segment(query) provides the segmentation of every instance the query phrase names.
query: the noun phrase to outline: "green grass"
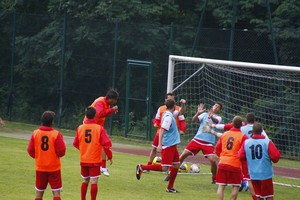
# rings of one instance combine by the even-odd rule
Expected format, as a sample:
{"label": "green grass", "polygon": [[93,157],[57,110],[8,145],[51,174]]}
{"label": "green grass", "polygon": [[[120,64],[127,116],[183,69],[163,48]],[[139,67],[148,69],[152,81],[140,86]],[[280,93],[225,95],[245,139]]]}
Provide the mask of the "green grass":
{"label": "green grass", "polygon": [[[135,177],[135,167],[137,163],[145,163],[148,157],[119,153],[114,153],[113,165],[109,166],[111,177],[100,176],[98,199],[143,199],[147,200],[158,199],[195,199],[196,196],[198,200],[216,199],[216,190],[217,186],[210,184],[210,174],[198,174],[194,175],[186,174],[179,174],[176,179],[175,186],[181,193],[175,194],[169,194],[164,191],[166,187],[167,183],[163,181],[165,174],[157,172],[144,173],[139,182]],[[23,200],[34,199],[35,191],[34,187],[35,181],[35,177],[34,160],[28,156],[26,150],[28,142],[27,140],[0,137],[0,150],[1,154],[0,158],[1,162],[0,169],[1,173],[0,186],[1,199],[15,200],[13,199]],[[82,180],[80,176],[79,157],[78,150],[68,144],[66,156],[62,158],[62,168],[63,184],[62,199],[69,200],[80,199],[80,185]],[[293,199],[299,193],[299,189],[275,185],[275,191],[276,199],[282,200]],[[238,199],[242,200],[251,198],[248,192],[240,192]],[[49,186],[44,195],[44,200],[53,199]],[[201,172],[209,172],[209,168],[201,164]],[[229,198],[230,186],[225,191],[225,199]]]}
{"label": "green grass", "polygon": [[[120,153],[114,153],[113,165],[109,166],[111,177],[100,176],[98,199],[176,199],[194,199],[195,197],[200,200],[209,199],[216,199],[216,192],[217,186],[210,184],[210,178],[208,166],[201,165],[201,170],[202,174],[191,175],[187,174],[178,174],[174,187],[182,193],[176,194],[169,194],[164,191],[167,185],[163,180],[166,175],[156,172],[151,172],[143,175],[140,181],[137,181],[135,177],[135,166],[139,163],[146,163],[148,158],[145,156],[138,156]],[[27,154],[26,150],[28,142],[27,140],[9,138],[0,136],[0,170],[1,174],[0,185],[1,198],[11,200],[33,199],[35,194],[34,186],[35,182],[34,160]],[[62,158],[62,168],[63,184],[62,199],[69,200],[80,199],[80,185],[82,180],[80,176],[79,155],[78,150],[71,146],[69,141],[67,148],[66,156]],[[6,122],[6,128],[0,128],[0,133],[19,135],[24,133],[29,136],[39,125],[34,125],[11,122]],[[113,135],[111,138],[115,146],[130,145],[137,148],[145,148],[150,150],[150,142],[126,138]],[[300,189],[277,185],[275,185],[275,198],[284,200],[289,199],[295,199],[296,195],[299,193]],[[294,185],[300,185],[300,180],[289,179],[275,176],[273,181],[282,182]],[[299,162],[281,159],[277,166],[296,166],[300,167]],[[74,136],[75,130],[60,129],[64,136]],[[238,199],[251,199],[248,192],[240,192]],[[52,194],[48,186],[44,196],[44,200],[52,199]],[[230,186],[225,191],[225,199],[229,199]],[[185,147],[183,145],[178,148],[181,150]]]}

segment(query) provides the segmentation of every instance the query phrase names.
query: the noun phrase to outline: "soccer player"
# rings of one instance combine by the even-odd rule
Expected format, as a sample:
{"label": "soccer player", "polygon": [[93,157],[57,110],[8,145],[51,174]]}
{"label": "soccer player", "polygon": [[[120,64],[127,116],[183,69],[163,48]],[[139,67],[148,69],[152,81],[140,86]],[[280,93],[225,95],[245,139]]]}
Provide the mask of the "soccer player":
{"label": "soccer player", "polygon": [[58,131],[52,128],[55,113],[51,111],[45,111],[42,115],[41,119],[42,123],[40,127],[34,131],[29,142],[28,146],[27,151],[30,156],[35,159],[36,173],[36,195],[35,200],[42,200],[44,192],[49,182],[53,193],[53,200],[61,200],[60,195],[60,191],[62,188],[61,170],[61,166],[60,157],[63,157],[65,155],[66,147],[63,138],[62,134]]}
{"label": "soccer player", "polygon": [[232,120],[233,128],[221,135],[216,146],[216,153],[220,159],[218,166],[218,168],[216,180],[216,184],[218,184],[217,195],[218,200],[224,200],[224,190],[227,185],[231,185],[232,189],[230,199],[233,200],[237,199],[239,189],[241,185],[242,179],[241,162],[238,157],[238,152],[241,147],[243,143],[248,137],[239,130],[242,125],[242,117],[237,116]]}
{"label": "soccer player", "polygon": [[175,102],[173,99],[169,99],[165,102],[167,109],[163,114],[161,127],[159,133],[159,141],[157,149],[158,152],[161,152],[162,157],[161,164],[151,165],[140,165],[140,164],[136,166],[136,179],[140,180],[143,170],[164,171],[170,170],[170,176],[167,188],[166,187],[166,192],[175,193],[179,192],[174,188],[174,183],[177,175],[180,164],[179,159],[179,154],[176,145],[180,143],[180,134],[178,130],[176,125],[176,121],[172,113],[175,111]]}
{"label": "soccer player", "polygon": [[255,122],[252,128],[252,137],[245,141],[244,145],[241,148],[239,152],[239,158],[242,160],[247,160],[248,169],[253,187],[256,195],[258,199],[262,199],[273,200],[274,192],[273,183],[272,178],[274,174],[273,171],[272,162],[277,163],[280,158],[280,152],[272,141],[261,134],[263,130],[260,123]]}
{"label": "soccer player", "polygon": [[180,156],[180,163],[182,163],[187,157],[191,155],[195,155],[200,151],[202,151],[203,155],[210,161],[211,166],[212,180],[213,185],[215,182],[217,167],[216,160],[214,154],[214,152],[215,136],[213,135],[209,132],[203,132],[202,130],[203,126],[205,126],[208,120],[209,123],[216,124],[221,123],[222,119],[218,114],[221,110],[222,109],[222,105],[220,102],[216,102],[212,107],[209,112],[206,112],[205,105],[203,104],[198,105],[198,107],[197,111],[193,117],[192,120],[193,122],[197,122],[199,123],[199,127],[197,132],[195,136],[189,143],[186,147],[182,154]]}
{"label": "soccer player", "polygon": [[[150,152],[148,164],[152,164],[153,160],[157,154],[157,149],[159,137],[159,133],[161,126],[161,121],[163,114],[166,110],[167,109],[166,105],[163,105],[158,108],[155,118],[153,119],[153,123],[154,127],[157,127],[157,131],[155,136],[153,140],[151,152]],[[177,126],[179,129],[180,134],[182,135],[185,133],[186,129],[186,123],[184,115],[186,111],[186,101],[183,99],[180,100],[181,106],[182,107],[175,105],[175,109],[173,113],[173,115],[175,118]],[[169,99],[173,99],[175,102],[174,94],[172,93],[167,93],[165,98],[165,102]]]}
{"label": "soccer player", "polygon": [[80,155],[81,175],[84,180],[81,185],[81,200],[85,200],[88,186],[89,182],[91,182],[91,186],[90,193],[92,200],[96,200],[97,195],[98,191],[98,179],[101,173],[100,171],[101,161],[102,161],[101,154],[102,149],[104,149],[105,153],[110,161],[110,164],[112,164],[112,152],[110,149],[112,145],[110,140],[103,126],[97,124],[94,119],[96,113],[96,109],[90,106],[86,110],[86,119],[83,124],[78,127],[76,133],[73,144],[73,146],[80,150]]}
{"label": "soccer player", "polygon": [[[117,103],[119,96],[118,92],[114,89],[110,89],[106,94],[106,96],[104,97],[99,97],[90,105],[96,109],[96,113],[95,118],[96,123],[104,127],[105,121],[107,116],[114,114],[116,114],[118,111],[118,106],[114,104],[116,104]],[[105,176],[109,176],[109,173],[106,167],[106,156],[105,151],[102,151],[101,174],[102,172]],[[84,121],[88,119],[85,116]]]}

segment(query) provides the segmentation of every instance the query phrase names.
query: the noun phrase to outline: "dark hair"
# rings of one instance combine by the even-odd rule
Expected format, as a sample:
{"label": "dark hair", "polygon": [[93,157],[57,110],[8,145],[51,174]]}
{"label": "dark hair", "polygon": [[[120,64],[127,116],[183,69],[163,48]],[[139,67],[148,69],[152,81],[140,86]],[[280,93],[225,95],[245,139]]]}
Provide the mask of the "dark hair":
{"label": "dark hair", "polygon": [[252,113],[248,113],[246,117],[246,122],[252,124],[255,122],[255,115]]}
{"label": "dark hair", "polygon": [[174,96],[174,94],[170,92],[165,95],[165,99],[167,99],[169,95],[170,96]]}
{"label": "dark hair", "polygon": [[257,122],[256,121],[253,125],[252,130],[253,134],[261,135],[259,134],[261,134],[263,129],[261,124]]}
{"label": "dark hair", "polygon": [[240,128],[242,125],[242,118],[240,116],[236,116],[234,117],[232,122],[234,127],[236,128]]}
{"label": "dark hair", "polygon": [[111,90],[110,88],[106,94],[106,98],[107,100],[110,99],[116,99],[116,101],[119,97],[119,94],[116,89],[111,88]]}
{"label": "dark hair", "polygon": [[93,119],[94,118],[96,113],[96,109],[94,107],[90,106],[86,108],[86,117],[89,119]]}
{"label": "dark hair", "polygon": [[223,106],[221,102],[220,103],[219,101],[215,103],[218,104],[220,106],[220,110],[222,110]]}
{"label": "dark hair", "polygon": [[41,117],[42,125],[45,126],[52,126],[55,114],[53,111],[45,111],[42,115]]}
{"label": "dark hair", "polygon": [[172,109],[172,107],[173,109],[175,105],[175,101],[172,99],[167,99],[165,104],[168,110]]}

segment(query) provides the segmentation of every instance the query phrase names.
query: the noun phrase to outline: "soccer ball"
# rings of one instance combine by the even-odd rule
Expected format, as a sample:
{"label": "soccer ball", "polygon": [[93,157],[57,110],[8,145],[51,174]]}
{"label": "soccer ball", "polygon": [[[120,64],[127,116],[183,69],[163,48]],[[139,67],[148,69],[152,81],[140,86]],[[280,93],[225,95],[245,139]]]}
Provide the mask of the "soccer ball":
{"label": "soccer ball", "polygon": [[199,173],[200,171],[200,169],[198,165],[196,164],[192,164],[190,167],[190,172],[193,173]]}
{"label": "soccer ball", "polygon": [[186,163],[182,163],[179,168],[178,171],[178,172],[183,173],[187,173],[189,168],[188,169],[188,165]]}
{"label": "soccer ball", "polygon": [[152,165],[153,164],[161,164],[161,157],[157,156],[153,159]]}

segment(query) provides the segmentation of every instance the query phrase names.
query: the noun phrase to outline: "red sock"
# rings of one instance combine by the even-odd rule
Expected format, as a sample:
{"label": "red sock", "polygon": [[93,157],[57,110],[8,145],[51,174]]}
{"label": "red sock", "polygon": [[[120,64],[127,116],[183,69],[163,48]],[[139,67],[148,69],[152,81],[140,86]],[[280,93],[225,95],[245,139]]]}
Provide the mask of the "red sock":
{"label": "red sock", "polygon": [[174,187],[174,184],[178,171],[179,170],[171,166],[170,169],[170,177],[168,187],[170,189]]}
{"label": "red sock", "polygon": [[61,198],[59,197],[54,197],[53,200],[61,200]]}
{"label": "red sock", "polygon": [[101,165],[102,168],[106,168],[106,161],[107,160],[103,159]]}
{"label": "red sock", "polygon": [[157,171],[162,171],[162,166],[160,164],[157,164],[153,165],[141,165],[142,170],[146,170]]}
{"label": "red sock", "polygon": [[91,184],[91,192],[90,190],[91,196],[91,200],[96,200],[98,189],[98,188],[97,184]]}
{"label": "red sock", "polygon": [[252,195],[252,199],[255,200],[257,200],[257,197],[254,195]]}
{"label": "red sock", "polygon": [[88,183],[84,182],[82,182],[81,189],[81,200],[86,200],[86,196],[88,185]]}
{"label": "red sock", "polygon": [[148,161],[147,165],[152,165],[152,162]]}

